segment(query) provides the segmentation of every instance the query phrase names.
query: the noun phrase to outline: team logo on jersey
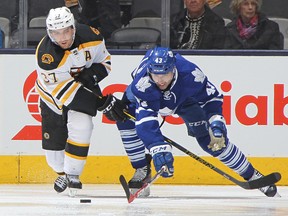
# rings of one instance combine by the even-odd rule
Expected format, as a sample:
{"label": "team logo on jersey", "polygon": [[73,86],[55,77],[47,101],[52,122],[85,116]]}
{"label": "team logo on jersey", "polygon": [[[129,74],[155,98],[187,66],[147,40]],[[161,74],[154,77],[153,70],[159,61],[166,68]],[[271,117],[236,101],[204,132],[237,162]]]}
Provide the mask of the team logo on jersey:
{"label": "team logo on jersey", "polygon": [[101,34],[100,33],[99,30],[95,29],[97,28],[90,27],[93,32],[97,35]]}
{"label": "team logo on jersey", "polygon": [[171,92],[168,90],[169,91],[165,91],[163,94],[163,99],[167,101],[172,100],[174,100],[174,103],[176,103],[176,97],[175,93]]}
{"label": "team logo on jersey", "polygon": [[192,74],[195,78],[194,80],[195,82],[199,82],[203,83],[205,79],[205,75],[204,74],[200,69],[196,68],[193,72],[192,70]]}
{"label": "team logo on jersey", "polygon": [[165,91],[163,94],[164,101],[165,100],[170,100],[172,96],[170,91]]}
{"label": "team logo on jersey", "polygon": [[215,85],[214,87],[210,82],[207,82],[206,87],[207,96],[208,95],[213,95],[216,91]]}
{"label": "team logo on jersey", "polygon": [[46,139],[50,139],[50,134],[46,132],[43,134],[44,139],[45,138]]}
{"label": "team logo on jersey", "polygon": [[146,92],[144,91],[151,86],[151,83],[149,83],[149,79],[151,79],[147,76],[145,77],[141,77],[135,86],[136,87],[138,91],[142,92]]}
{"label": "team logo on jersey", "polygon": [[141,106],[143,107],[147,107],[148,106],[147,101],[140,101]]}
{"label": "team logo on jersey", "polygon": [[43,54],[41,58],[42,62],[43,63],[48,64],[52,64],[50,63],[54,62],[54,57],[53,59],[52,55],[48,54]]}

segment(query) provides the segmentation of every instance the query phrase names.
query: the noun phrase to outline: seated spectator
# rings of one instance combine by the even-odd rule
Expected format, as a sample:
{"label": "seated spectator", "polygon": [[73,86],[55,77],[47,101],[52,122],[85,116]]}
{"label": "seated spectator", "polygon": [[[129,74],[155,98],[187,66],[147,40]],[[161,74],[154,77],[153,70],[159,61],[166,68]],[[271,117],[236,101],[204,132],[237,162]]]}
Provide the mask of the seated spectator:
{"label": "seated spectator", "polygon": [[79,14],[80,18],[79,22],[82,23],[86,24],[98,29],[104,37],[105,39],[106,40],[111,37],[112,32],[116,30],[117,29],[121,28],[121,12],[119,0],[78,0]]}
{"label": "seated spectator", "polygon": [[184,0],[184,3],[187,7],[181,11],[173,17],[171,19],[170,42],[170,47],[180,49],[223,49],[224,45],[225,35],[225,26],[223,18],[214,13],[209,7],[205,0]]}
{"label": "seated spectator", "polygon": [[81,6],[79,5],[79,1],[77,0],[64,0],[65,6],[70,9],[71,12],[73,13],[74,17],[77,21],[78,22],[80,22],[80,18],[79,14],[81,10]]}
{"label": "seated spectator", "polygon": [[121,28],[121,12],[119,0],[97,0],[99,1],[93,0],[64,0],[65,6],[69,8],[73,14],[77,22],[86,24],[95,28],[99,30],[106,40],[110,38],[113,31],[117,29]]}
{"label": "seated spectator", "polygon": [[261,13],[260,11],[262,0],[232,0],[230,6],[231,11],[235,16],[231,23],[227,24],[227,30],[228,30],[225,42],[225,49],[261,49],[276,50],[283,49],[284,45],[284,38],[282,34],[279,29],[279,25],[275,22],[268,19],[265,14]]}
{"label": "seated spectator", "polygon": [[74,6],[78,6],[79,3],[78,0],[64,0],[65,6],[69,8],[70,8]]}

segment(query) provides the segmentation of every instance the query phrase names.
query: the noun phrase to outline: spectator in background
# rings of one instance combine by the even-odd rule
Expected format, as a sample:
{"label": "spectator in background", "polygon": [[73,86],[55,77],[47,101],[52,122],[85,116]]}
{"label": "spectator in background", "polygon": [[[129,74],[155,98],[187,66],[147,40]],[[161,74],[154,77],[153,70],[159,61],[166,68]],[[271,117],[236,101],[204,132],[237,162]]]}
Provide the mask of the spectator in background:
{"label": "spectator in background", "polygon": [[79,14],[81,10],[81,6],[80,8],[79,1],[77,0],[64,0],[65,5],[68,9],[69,8],[73,15],[75,19],[79,22],[81,19],[79,15]]}
{"label": "spectator in background", "polygon": [[71,10],[70,8],[74,6],[78,6],[79,2],[78,4],[78,0],[64,0],[65,4],[65,6],[69,8]]}
{"label": "spectator in background", "polygon": [[92,0],[64,0],[65,6],[69,8],[73,14],[76,20],[80,23],[86,24],[98,29],[104,37],[106,41],[111,35],[113,31],[121,27],[122,23],[121,22],[120,10],[121,12],[119,0],[98,0],[100,1]]}
{"label": "spectator in background", "polygon": [[170,47],[180,49],[223,49],[224,45],[225,35],[225,26],[223,18],[214,13],[209,7],[205,0],[184,0],[184,3],[187,7],[181,11],[177,14],[171,19],[170,42]]}
{"label": "spectator in background", "polygon": [[284,38],[282,34],[279,29],[279,25],[275,22],[268,19],[265,14],[261,13],[260,11],[262,0],[232,0],[230,6],[231,11],[235,16],[231,23],[227,24],[227,34],[225,42],[225,49],[259,49],[278,50],[284,48]]}
{"label": "spectator in background", "polygon": [[98,29],[104,37],[106,41],[111,35],[113,31],[119,28],[121,28],[121,21],[120,10],[121,12],[119,0],[98,0],[100,1],[92,0],[78,0],[80,14],[79,12],[80,20],[80,22],[89,25]]}

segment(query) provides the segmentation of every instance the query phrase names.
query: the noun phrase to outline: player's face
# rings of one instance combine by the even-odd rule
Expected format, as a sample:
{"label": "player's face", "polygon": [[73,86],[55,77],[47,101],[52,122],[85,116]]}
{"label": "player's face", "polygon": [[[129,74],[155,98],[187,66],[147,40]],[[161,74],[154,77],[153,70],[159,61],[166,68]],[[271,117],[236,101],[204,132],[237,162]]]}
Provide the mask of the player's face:
{"label": "player's face", "polygon": [[206,0],[184,0],[184,4],[186,5],[188,11],[191,18],[196,18],[203,14],[204,12],[204,6],[206,2]]}
{"label": "player's face", "polygon": [[75,31],[72,27],[69,27],[65,28],[57,30],[50,30],[50,34],[51,36],[55,41],[62,49],[66,49],[70,48],[73,42],[74,32]]}
{"label": "player's face", "polygon": [[244,0],[240,5],[240,12],[239,10],[240,14],[240,15],[243,21],[247,23],[255,16],[257,7],[257,3],[256,0]]}
{"label": "player's face", "polygon": [[169,85],[173,79],[174,75],[174,73],[173,72],[169,72],[166,74],[155,74],[151,73],[151,77],[156,84],[160,90],[165,90]]}

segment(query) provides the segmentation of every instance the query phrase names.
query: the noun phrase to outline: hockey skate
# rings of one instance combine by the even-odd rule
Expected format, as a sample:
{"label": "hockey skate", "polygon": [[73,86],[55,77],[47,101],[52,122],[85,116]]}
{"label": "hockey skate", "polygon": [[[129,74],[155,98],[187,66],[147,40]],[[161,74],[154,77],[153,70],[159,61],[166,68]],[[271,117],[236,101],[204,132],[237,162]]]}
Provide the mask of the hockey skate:
{"label": "hockey skate", "polygon": [[78,190],[81,189],[82,189],[82,184],[80,180],[79,181],[79,176],[77,175],[71,175],[67,174],[66,177],[68,182],[69,192],[69,196],[71,197],[75,197],[75,194],[76,196]]}
{"label": "hockey skate", "polygon": [[62,175],[58,176],[54,183],[54,190],[59,193],[61,193],[66,190],[67,186],[68,186],[68,182],[66,177],[65,175]]}
{"label": "hockey skate", "polygon": [[[146,166],[141,168],[136,169],[134,175],[128,183],[130,190],[132,194],[135,194],[137,190],[139,190],[145,183],[151,179],[151,166],[149,165]],[[140,197],[148,197],[150,194],[150,189],[149,187],[145,189],[144,189],[139,196]]]}
{"label": "hockey skate", "polygon": [[[268,197],[280,197],[280,196],[277,192],[277,188],[275,184],[272,184],[272,185],[260,188],[258,189]],[[255,170],[252,176],[249,180],[249,181],[252,180],[258,179],[264,176],[260,173],[260,172],[255,169]]]}

